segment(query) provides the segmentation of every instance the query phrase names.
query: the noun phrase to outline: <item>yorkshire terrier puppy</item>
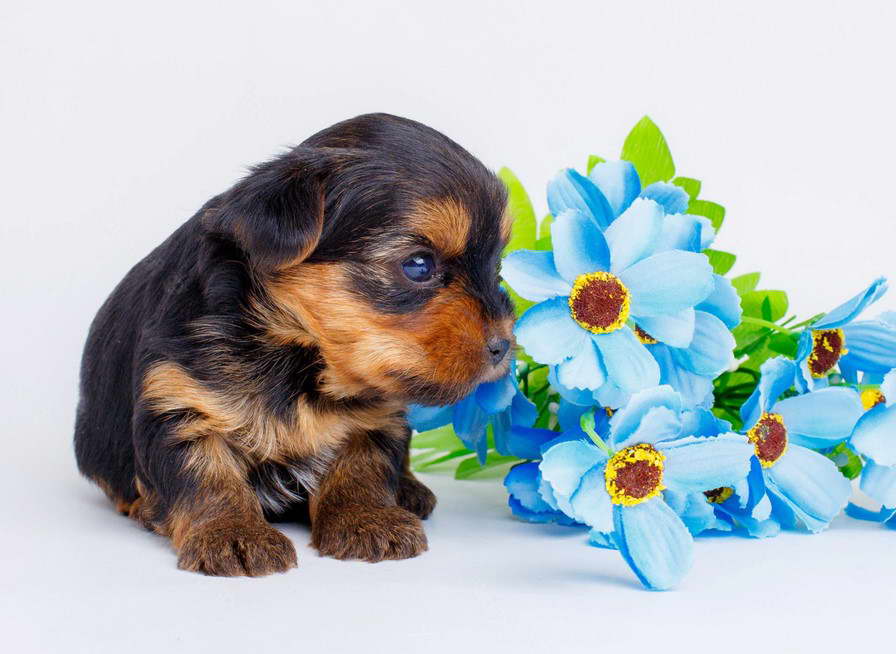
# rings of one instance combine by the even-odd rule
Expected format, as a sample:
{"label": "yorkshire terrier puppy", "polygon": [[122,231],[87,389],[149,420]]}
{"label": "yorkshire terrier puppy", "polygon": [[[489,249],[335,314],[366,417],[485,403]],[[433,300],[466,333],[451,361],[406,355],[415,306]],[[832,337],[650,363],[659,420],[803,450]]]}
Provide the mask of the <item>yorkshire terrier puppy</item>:
{"label": "yorkshire terrier puppy", "polygon": [[213,575],[264,575],[296,566],[294,545],[268,522],[304,510],[310,519],[312,545],[323,555],[369,561],[414,557],[428,548],[421,522],[434,509],[435,497],[408,469],[409,431],[405,416],[407,403],[448,404],[507,373],[513,322],[511,302],[499,286],[499,258],[511,230],[503,184],[475,158],[443,134],[413,121],[381,113],[352,118],[319,132],[294,149],[256,167],[232,188],[211,200],[126,275],[95,317],[86,343],[74,440],[79,470],[99,485],[120,511],[172,540],[181,568]]}

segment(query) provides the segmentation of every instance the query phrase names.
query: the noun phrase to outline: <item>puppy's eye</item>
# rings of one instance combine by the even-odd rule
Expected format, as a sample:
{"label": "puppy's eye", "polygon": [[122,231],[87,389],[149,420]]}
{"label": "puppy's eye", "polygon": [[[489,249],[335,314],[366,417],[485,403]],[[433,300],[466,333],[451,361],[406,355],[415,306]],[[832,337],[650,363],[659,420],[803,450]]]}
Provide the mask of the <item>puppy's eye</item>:
{"label": "puppy's eye", "polygon": [[402,269],[405,276],[410,280],[414,282],[420,283],[428,281],[433,277],[435,270],[435,263],[432,256],[426,253],[420,253],[412,256],[402,262]]}

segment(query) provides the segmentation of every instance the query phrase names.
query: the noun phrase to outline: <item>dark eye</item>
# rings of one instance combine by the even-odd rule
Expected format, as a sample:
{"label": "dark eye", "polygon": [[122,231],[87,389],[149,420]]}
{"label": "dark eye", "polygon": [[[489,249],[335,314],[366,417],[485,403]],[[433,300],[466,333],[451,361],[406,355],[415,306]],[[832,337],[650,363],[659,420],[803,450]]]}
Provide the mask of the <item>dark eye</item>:
{"label": "dark eye", "polygon": [[420,283],[428,281],[432,278],[435,270],[435,264],[432,256],[425,253],[420,253],[412,256],[402,262],[402,268],[403,272],[407,278],[414,282]]}

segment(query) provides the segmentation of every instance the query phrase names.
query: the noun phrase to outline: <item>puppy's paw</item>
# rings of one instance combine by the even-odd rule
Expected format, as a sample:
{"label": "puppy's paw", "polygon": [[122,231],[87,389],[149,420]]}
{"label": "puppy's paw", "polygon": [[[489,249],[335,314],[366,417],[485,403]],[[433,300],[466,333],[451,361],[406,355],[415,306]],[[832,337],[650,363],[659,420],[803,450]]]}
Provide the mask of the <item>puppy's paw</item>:
{"label": "puppy's paw", "polygon": [[312,525],[312,544],[321,554],[339,559],[356,559],[372,562],[412,558],[427,550],[427,541],[420,518],[406,509],[397,506],[389,507],[371,507],[354,505],[335,508],[321,507]]}
{"label": "puppy's paw", "polygon": [[437,502],[436,497],[431,490],[413,476],[405,475],[400,479],[397,491],[397,501],[400,506],[425,520],[433,511]]}
{"label": "puppy's paw", "polygon": [[267,524],[242,524],[237,522],[223,521],[204,525],[188,536],[180,549],[178,563],[179,568],[215,576],[261,576],[284,571],[297,566],[297,557],[295,549],[290,540],[277,530]]}

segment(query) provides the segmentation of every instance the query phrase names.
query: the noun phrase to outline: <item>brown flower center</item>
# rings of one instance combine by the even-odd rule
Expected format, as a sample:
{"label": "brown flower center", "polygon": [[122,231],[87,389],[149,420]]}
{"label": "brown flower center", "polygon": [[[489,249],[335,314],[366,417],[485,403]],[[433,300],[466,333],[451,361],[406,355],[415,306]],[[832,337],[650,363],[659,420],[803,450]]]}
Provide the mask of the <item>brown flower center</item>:
{"label": "brown flower center", "polygon": [[721,487],[703,492],[709,502],[715,504],[721,504],[730,498],[733,494],[733,488],[729,487]]}
{"label": "brown flower center", "polygon": [[658,343],[658,340],[651,335],[640,327],[641,326],[636,325],[634,330],[636,335],[638,339],[641,343],[646,345],[650,345]]}
{"label": "brown flower center", "polygon": [[787,449],[787,431],[781,415],[773,413],[763,413],[759,420],[747,433],[748,439],[753,442],[756,455],[763,467],[772,467]]}
{"label": "brown flower center", "polygon": [[626,324],[630,309],[630,293],[618,277],[606,272],[600,271],[581,275],[576,279],[569,297],[569,305],[572,316],[581,327],[596,334],[613,332]]}
{"label": "brown flower center", "polygon": [[830,329],[828,330],[816,330],[812,332],[813,346],[807,362],[809,370],[813,377],[823,377],[836,365],[842,355],[846,354],[844,333],[842,329]]}
{"label": "brown flower center", "polygon": [[632,506],[658,495],[664,489],[662,482],[665,456],[651,445],[642,443],[622,449],[611,458],[605,468],[606,488],[613,502],[627,506]]}

